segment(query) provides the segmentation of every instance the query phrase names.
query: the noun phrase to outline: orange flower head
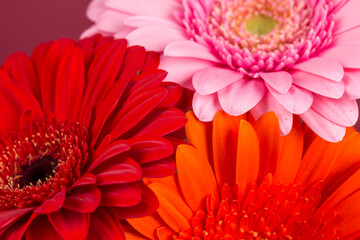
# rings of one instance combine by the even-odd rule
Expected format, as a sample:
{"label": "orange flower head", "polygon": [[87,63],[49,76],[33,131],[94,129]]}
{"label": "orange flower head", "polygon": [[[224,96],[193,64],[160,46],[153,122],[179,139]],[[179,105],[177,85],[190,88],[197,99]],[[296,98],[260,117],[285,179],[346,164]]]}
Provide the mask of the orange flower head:
{"label": "orange flower head", "polygon": [[349,128],[345,138],[341,143],[330,143],[318,137],[310,137],[303,128],[298,119],[294,120],[294,127],[289,135],[280,137],[280,128],[275,113],[267,113],[257,121],[247,121],[246,116],[233,117],[221,112],[217,113],[213,122],[208,123],[200,122],[194,115],[192,111],[187,114],[189,120],[186,126],[187,138],[190,144],[179,146],[176,155],[177,175],[161,179],[148,179],[148,183],[159,199],[160,206],[156,213],[151,216],[127,220],[132,227],[127,229],[127,239],[210,239],[297,239],[301,240],[326,239],[355,239],[360,236],[360,189],[359,183],[360,177],[360,134]]}

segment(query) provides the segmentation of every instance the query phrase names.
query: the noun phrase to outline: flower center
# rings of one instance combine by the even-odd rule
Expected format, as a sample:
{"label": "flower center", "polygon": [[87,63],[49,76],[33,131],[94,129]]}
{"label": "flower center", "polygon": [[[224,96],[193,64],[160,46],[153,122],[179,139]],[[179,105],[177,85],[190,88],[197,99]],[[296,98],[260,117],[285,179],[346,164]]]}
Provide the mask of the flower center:
{"label": "flower center", "polygon": [[198,0],[187,1],[182,21],[190,38],[199,43],[209,46],[222,62],[229,67],[243,73],[252,78],[258,78],[260,72],[279,71],[290,67],[297,62],[307,59],[318,50],[330,44],[332,39],[332,32],[334,27],[333,0],[325,0],[312,1],[308,0],[216,0],[212,1]]}
{"label": "flower center", "polygon": [[57,159],[55,159],[50,155],[45,155],[36,160],[35,163],[22,165],[20,170],[21,174],[18,179],[17,177],[14,184],[18,183],[21,189],[25,186],[31,185],[35,185],[37,182],[41,182],[45,181],[49,178],[53,177],[56,171],[57,163]]}
{"label": "flower center", "polygon": [[256,15],[252,17],[249,18],[246,23],[245,28],[253,34],[255,34],[259,36],[268,34],[269,33],[274,29],[277,23],[273,18],[263,15],[259,14],[261,15]]}
{"label": "flower center", "polygon": [[223,186],[221,199],[215,195],[207,197],[206,201],[206,210],[201,210],[197,212],[190,222],[191,228],[181,230],[178,235],[174,236],[174,239],[239,239],[258,239],[256,240],[265,239],[269,240],[282,239],[336,239],[336,230],[331,224],[327,224],[331,219],[323,213],[320,214],[323,218],[313,218],[315,210],[318,206],[321,200],[321,194],[322,182],[305,191],[298,185],[287,186],[271,183],[272,180],[268,176],[259,187],[253,186],[248,193],[241,199],[234,197],[232,191],[228,185]]}
{"label": "flower center", "polygon": [[16,133],[9,133],[3,136],[0,140],[0,210],[6,209],[19,208],[38,205],[46,199],[51,197],[63,188],[71,185],[80,177],[82,173],[88,158],[87,148],[88,134],[86,129],[79,123],[74,123],[67,121],[59,123],[54,120],[50,121],[44,119],[40,121],[35,121]]}

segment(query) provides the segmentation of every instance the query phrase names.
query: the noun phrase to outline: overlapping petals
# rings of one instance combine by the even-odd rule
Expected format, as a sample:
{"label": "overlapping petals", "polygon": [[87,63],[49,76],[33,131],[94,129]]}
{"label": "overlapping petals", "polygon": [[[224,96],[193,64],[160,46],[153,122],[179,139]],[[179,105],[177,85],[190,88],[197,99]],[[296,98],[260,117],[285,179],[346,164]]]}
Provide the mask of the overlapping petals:
{"label": "overlapping petals", "polygon": [[[274,111],[279,118],[282,134],[288,134],[291,130],[293,114],[300,115],[301,119],[314,131],[323,138],[330,141],[338,141],[343,138],[346,126],[353,126],[359,116],[356,101],[360,96],[360,85],[358,79],[360,75],[360,46],[354,39],[358,39],[360,32],[360,20],[356,12],[360,6],[358,1],[336,0],[311,1],[307,0],[278,0],[270,1],[258,0],[234,1],[216,0],[212,1],[202,0],[152,0],[146,1],[140,0],[130,3],[125,0],[93,0],[88,7],[87,16],[96,23],[82,35],[87,36],[98,32],[117,37],[126,37],[130,43],[143,45],[153,50],[163,52],[161,67],[168,71],[167,81],[176,82],[185,87],[195,89],[193,108],[196,115],[203,121],[211,121],[216,112],[221,109],[231,115],[237,116],[250,111],[256,119],[269,111]],[[271,27],[271,32],[260,28],[266,24]],[[249,21],[256,24],[251,28]]]}
{"label": "overlapping petals", "polygon": [[29,59],[24,53],[16,53],[9,56],[0,71],[0,94],[2,113],[0,117],[0,147],[2,154],[0,158],[0,239],[124,239],[124,234],[119,220],[130,217],[146,216],[154,212],[158,206],[158,200],[152,191],[142,183],[142,177],[164,177],[174,173],[175,165],[171,156],[176,142],[184,137],[179,131],[187,121],[184,113],[178,107],[184,109],[190,106],[186,101],[187,93],[179,85],[170,83],[161,83],[166,75],[165,71],[158,69],[159,55],[154,52],[147,52],[143,47],[137,46],[128,47],[125,39],[115,40],[98,36],[76,42],[65,39],[40,44]]}
{"label": "overlapping petals", "polygon": [[176,157],[177,175],[161,179],[148,179],[147,182],[159,199],[160,206],[156,213],[147,217],[127,220],[133,228],[127,227],[127,239],[300,239],[304,240],[317,239],[357,239],[360,235],[359,218],[360,189],[357,183],[360,171],[360,134],[349,128],[343,141],[339,143],[330,143],[304,130],[298,119],[294,119],[294,127],[287,136],[280,136],[280,126],[275,114],[271,112],[265,114],[256,121],[246,121],[246,116],[233,117],[219,111],[212,122],[205,123],[199,121],[191,111],[187,114],[189,121],[186,126],[187,138],[191,144],[178,146]]}

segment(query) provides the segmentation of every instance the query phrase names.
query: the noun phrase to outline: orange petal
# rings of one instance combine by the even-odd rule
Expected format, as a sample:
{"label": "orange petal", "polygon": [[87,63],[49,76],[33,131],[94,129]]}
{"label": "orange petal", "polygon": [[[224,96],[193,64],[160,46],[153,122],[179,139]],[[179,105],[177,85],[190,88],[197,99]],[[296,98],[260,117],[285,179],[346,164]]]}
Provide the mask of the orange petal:
{"label": "orange petal", "polygon": [[260,155],[259,142],[255,131],[251,125],[247,121],[243,120],[240,123],[238,139],[237,157],[236,170],[236,182],[238,185],[238,192],[240,196],[244,196],[249,184],[256,182],[259,170],[259,163]]}
{"label": "orange petal", "polygon": [[[145,240],[149,238],[143,236],[136,231],[131,226],[127,225],[122,225],[124,231],[125,237],[125,239],[130,240]],[[155,238],[150,238],[153,239]]]}
{"label": "orange petal", "polygon": [[174,173],[176,174],[167,177],[155,178],[143,178],[144,183],[147,185],[151,184],[152,183],[158,182],[159,183],[163,183],[167,185],[171,188],[176,189],[180,189],[178,180],[177,173]]}
{"label": "orange petal", "polygon": [[182,192],[185,199],[188,204],[193,211],[196,212],[201,209],[205,209],[205,198],[208,196],[217,192],[217,183],[214,174],[210,165],[207,159],[203,157],[197,149],[189,145],[179,145],[176,154],[176,163],[179,181]]}
{"label": "orange petal", "polygon": [[203,122],[199,121],[193,112],[194,111],[190,111],[186,113],[188,120],[187,124],[185,126],[186,134],[188,141],[198,149],[201,155],[202,156],[206,158],[212,165],[212,122]]}
{"label": "orange petal", "polygon": [[146,237],[151,239],[155,239],[156,233],[156,229],[162,226],[166,225],[157,213],[155,213],[150,216],[139,218],[133,218],[127,219],[128,222],[133,228]]}
{"label": "orange petal", "polygon": [[280,133],[280,127],[278,119],[274,112],[268,112],[261,116],[256,123],[254,127],[257,134],[259,140],[259,144],[261,153],[260,156],[259,181],[260,181],[269,173],[274,175],[279,155]]}
{"label": "orange petal", "polygon": [[360,183],[360,169],[356,172],[349,178],[329,197],[326,200],[321,206],[318,211],[322,211],[327,212],[334,207],[353,194],[357,192],[359,192],[360,188],[359,181]]}
{"label": "orange petal", "polygon": [[175,189],[171,188],[165,184],[161,183],[153,183],[148,186],[151,188],[158,198],[160,205],[157,211],[160,216],[168,226],[174,230],[175,232],[179,232],[182,228],[190,228],[189,221],[193,217],[193,213],[184,201],[182,197],[179,192]]}
{"label": "orange petal", "polygon": [[[360,192],[357,192],[339,204],[336,209],[337,216],[336,216],[334,225],[335,225],[337,229],[341,234],[341,236],[346,237],[360,232],[360,206],[359,208],[360,202]],[[358,238],[354,238],[352,239],[356,239]]]}
{"label": "orange petal", "polygon": [[239,124],[242,119],[246,119],[246,115],[236,116],[238,117],[231,116],[222,111],[218,111],[215,116],[213,123],[213,143],[212,141],[213,149],[214,169],[217,181],[220,188],[226,183],[230,185],[235,184],[235,170],[237,146],[237,141]]}
{"label": "orange petal", "polygon": [[157,230],[157,236],[159,240],[167,240],[172,239],[173,235],[175,234],[172,230],[167,227],[162,227],[158,229]]}
{"label": "orange petal", "polygon": [[303,151],[303,143],[304,135],[301,123],[300,124],[299,118],[295,118],[293,122],[293,128],[289,134],[280,138],[280,149],[278,161],[274,177],[274,182],[280,182],[284,184],[292,183],[298,171],[302,157]]}
{"label": "orange petal", "polygon": [[301,183],[306,183],[305,187],[321,180],[325,180],[325,188],[334,190],[354,172],[360,167],[356,165],[360,163],[360,135],[356,132],[348,134],[340,143],[330,143],[317,137],[313,142],[306,153],[301,163],[299,171],[295,181]]}
{"label": "orange petal", "polygon": [[298,173],[295,179],[295,182],[302,184],[305,188],[325,178],[334,163],[335,159],[334,157],[338,149],[338,143],[331,143],[324,140],[317,136],[313,141],[306,152],[300,165]]}

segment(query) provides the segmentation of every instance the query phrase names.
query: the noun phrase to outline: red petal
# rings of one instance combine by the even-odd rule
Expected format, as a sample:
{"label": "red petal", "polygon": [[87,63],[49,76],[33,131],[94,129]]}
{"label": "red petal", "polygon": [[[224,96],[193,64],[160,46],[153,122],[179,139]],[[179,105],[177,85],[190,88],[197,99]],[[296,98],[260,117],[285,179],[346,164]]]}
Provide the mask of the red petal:
{"label": "red petal", "polygon": [[[93,157],[94,159],[90,166],[88,171],[92,171],[94,169],[99,165],[105,161],[130,149],[130,145],[126,142],[123,140],[118,140],[120,141],[113,142],[110,146],[106,146],[102,145],[101,147],[97,148],[101,151],[100,153],[96,152],[95,153]],[[110,142],[104,143],[106,145]],[[98,155],[101,154],[100,156]]]}
{"label": "red petal", "polygon": [[142,195],[141,188],[140,188],[138,183],[128,183],[124,184],[119,184],[100,186],[99,188],[101,192],[101,201],[100,205],[103,206],[107,206],[128,207],[136,205],[140,203]]}
{"label": "red petal", "polygon": [[39,77],[41,89],[42,105],[45,113],[47,114],[53,112],[53,108],[55,91],[55,86],[56,82],[54,81],[58,72],[59,65],[63,57],[66,52],[71,50],[74,46],[74,42],[69,39],[59,39],[52,44],[47,53],[42,66],[38,66],[42,68],[40,68]]}
{"label": "red petal", "polygon": [[166,177],[174,174],[176,169],[174,161],[172,158],[168,157],[168,158],[142,165],[142,169],[143,177],[155,177],[157,178],[162,177]]}
{"label": "red petal", "polygon": [[168,93],[165,98],[158,107],[173,107],[178,103],[180,99],[183,94],[183,89],[180,85],[173,83],[167,82],[163,82],[161,85],[161,87],[163,87],[167,89]]}
{"label": "red petal", "polygon": [[56,231],[48,220],[49,219],[45,216],[38,216],[30,225],[25,235],[25,240],[50,240],[48,239],[55,240],[63,240],[62,238]]}
{"label": "red petal", "polygon": [[103,48],[96,54],[88,71],[87,76],[88,80],[83,102],[83,107],[88,105],[93,106],[106,94],[116,79],[120,70],[123,66],[123,62],[126,51],[127,41],[124,39],[113,41],[113,42],[107,45]]}
{"label": "red petal", "polygon": [[133,136],[148,136],[161,137],[165,135],[175,131],[185,126],[187,119],[183,112],[175,108],[171,108],[165,109],[161,108],[151,113],[140,123],[138,127],[134,129],[135,135]]}
{"label": "red petal", "polygon": [[113,123],[116,124],[112,129],[111,127],[111,133],[112,139],[116,139],[129,130],[137,124],[146,116],[163,100],[167,93],[166,89],[159,87],[148,90],[140,91],[135,94],[130,96],[124,104],[122,108],[118,114],[114,118]]}
{"label": "red petal", "polygon": [[125,240],[125,236],[122,229],[121,225],[118,219],[117,219],[112,215],[105,210],[101,208],[91,215],[89,231],[88,235],[87,240],[97,240],[101,239],[112,240]]}
{"label": "red petal", "polygon": [[65,201],[62,207],[66,209],[71,210],[77,212],[86,213],[90,213],[94,211],[99,206],[101,198],[101,193],[99,189],[95,187],[91,187],[87,188],[82,188],[72,191],[70,196],[66,197]]}
{"label": "red petal", "polygon": [[142,72],[145,72],[153,70],[158,68],[160,60],[160,56],[159,53],[149,51],[151,52],[147,52],[144,64],[142,70]]}
{"label": "red petal", "polygon": [[140,164],[144,164],[170,156],[173,152],[173,147],[170,141],[160,138],[156,138],[148,137],[142,136],[144,137],[137,137],[131,138],[128,142],[132,148],[126,154],[132,158]]}
{"label": "red petal", "polygon": [[7,231],[0,230],[0,235],[1,239],[14,240],[19,240],[23,239],[23,237],[29,226],[32,222],[37,216],[37,214],[33,214],[29,217],[25,217],[19,221],[15,222],[17,223],[12,225],[8,228],[7,229],[3,229]]}
{"label": "red petal", "polygon": [[98,181],[97,184],[100,185],[114,184],[132,182],[136,181],[141,180],[142,176],[142,170],[138,163],[131,158],[127,157],[121,158],[115,158],[111,161],[107,161],[106,163],[101,165],[93,172],[96,176]]}
{"label": "red petal", "polygon": [[54,100],[54,107],[55,113],[57,120],[62,121],[68,119],[75,122],[78,120],[82,98],[84,93],[85,81],[84,56],[79,48],[75,48],[75,49],[68,51],[67,54],[63,57],[58,70],[56,81],[56,88]]}
{"label": "red petal", "polygon": [[116,108],[122,95],[124,90],[127,85],[127,81],[118,81],[113,84],[113,85],[108,93],[102,101],[98,102],[94,113],[97,117],[95,118],[94,122],[91,127],[90,131],[92,136],[91,145],[92,147],[97,141],[98,143],[98,138],[103,129],[104,126],[110,115],[111,116],[113,115],[112,114]]}
{"label": "red petal", "polygon": [[[10,82],[0,81],[0,100],[1,104],[2,113],[4,113],[0,115],[0,135],[12,130],[14,131],[18,130],[21,116],[25,111],[30,111],[31,119],[35,119],[43,116],[42,111],[37,101],[33,95],[26,89],[18,83],[14,82],[15,81]],[[1,81],[5,73],[0,68],[0,79]]]}
{"label": "red petal", "polygon": [[134,94],[139,91],[143,91],[147,89],[152,89],[150,88],[158,87],[160,84],[165,78],[167,74],[167,72],[162,70],[157,69],[150,72],[140,73],[142,74],[137,75],[133,81],[133,84],[130,89],[129,94],[130,95]]}
{"label": "red petal", "polygon": [[129,78],[131,79],[135,77],[140,71],[144,63],[145,57],[146,57],[146,53],[145,48],[138,46],[133,46],[128,48],[123,65],[122,66],[122,70],[120,74],[119,80],[123,80]]}
{"label": "red petal", "polygon": [[86,173],[78,179],[69,189],[70,191],[73,188],[81,186],[89,186],[96,184],[97,180],[95,176],[93,174],[89,173]]}
{"label": "red petal", "polygon": [[66,193],[64,187],[60,192],[56,193],[53,197],[49,199],[44,201],[41,205],[34,209],[34,213],[41,214],[47,214],[58,211],[62,206],[64,202]]}
{"label": "red petal", "polygon": [[133,218],[135,218],[147,216],[153,214],[159,206],[159,202],[156,195],[154,193],[149,187],[142,183],[139,183],[142,193],[141,201],[138,205],[131,207],[117,207],[109,208],[111,212],[115,214],[118,219]]}
{"label": "red petal", "polygon": [[41,100],[40,89],[40,85],[33,65],[31,61],[25,54],[21,52],[17,52],[9,56],[6,60],[4,64],[4,69],[9,75],[14,80],[19,83],[20,83],[30,90],[39,102]]}
{"label": "red petal", "polygon": [[23,216],[24,215],[32,210],[34,208],[24,208],[20,209],[14,209],[2,211],[0,211],[0,216],[1,214],[0,221],[0,229],[2,229],[13,223]]}
{"label": "red petal", "polygon": [[68,240],[72,240],[85,239],[88,233],[89,225],[90,221],[90,217],[88,213],[81,213],[70,211],[65,209],[61,209],[61,210],[54,213],[48,215],[48,218],[52,225],[55,229],[64,239]]}

